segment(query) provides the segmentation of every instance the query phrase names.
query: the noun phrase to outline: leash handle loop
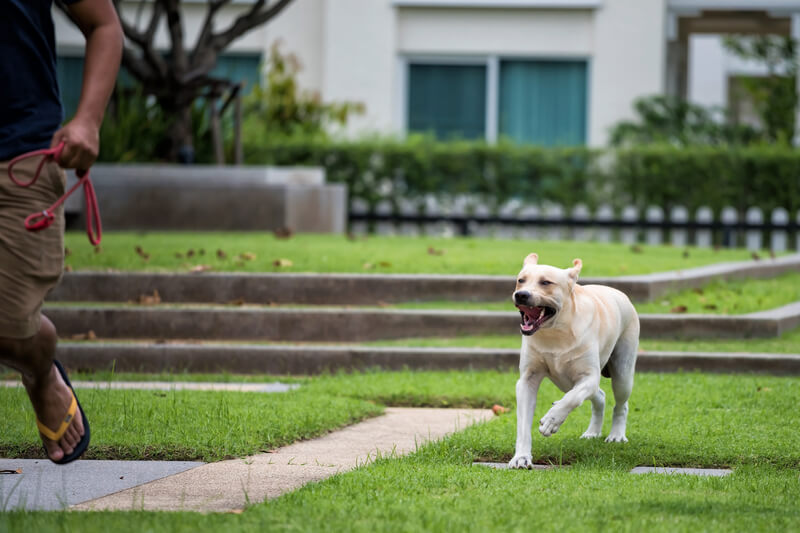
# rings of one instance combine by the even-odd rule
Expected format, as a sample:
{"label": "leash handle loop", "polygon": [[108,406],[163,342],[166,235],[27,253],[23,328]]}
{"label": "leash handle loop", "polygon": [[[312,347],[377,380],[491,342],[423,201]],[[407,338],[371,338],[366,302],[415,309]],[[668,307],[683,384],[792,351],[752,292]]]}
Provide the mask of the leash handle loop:
{"label": "leash handle loop", "polygon": [[[102,238],[102,227],[98,204],[95,192],[88,169],[75,170],[79,181],[47,209],[30,215],[24,220],[25,228],[29,231],[41,231],[51,226],[55,219],[54,212],[78,187],[83,186],[85,200],[87,225],[87,235],[91,244],[97,246]],[[8,174],[13,183],[22,187],[30,187],[37,181],[46,162],[51,159],[58,164],[64,147],[63,141],[54,148],[36,150],[22,154],[12,159],[8,165]],[[32,179],[28,183],[18,179],[13,172],[13,166],[26,159],[41,156],[41,160],[37,166]]]}

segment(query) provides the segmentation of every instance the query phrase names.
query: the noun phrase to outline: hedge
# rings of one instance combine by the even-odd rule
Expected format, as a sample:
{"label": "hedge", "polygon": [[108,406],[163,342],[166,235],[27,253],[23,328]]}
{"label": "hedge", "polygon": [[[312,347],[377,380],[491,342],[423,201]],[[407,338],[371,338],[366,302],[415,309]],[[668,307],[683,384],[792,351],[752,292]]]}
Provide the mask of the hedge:
{"label": "hedge", "polygon": [[346,183],[352,198],[361,198],[372,208],[384,199],[396,204],[398,197],[420,199],[430,194],[444,196],[466,193],[476,195],[492,209],[513,197],[533,204],[556,203],[569,208],[577,204],[593,207],[605,203],[617,208],[632,204],[642,209],[651,204],[667,209],[680,204],[693,211],[704,205],[717,211],[728,205],[743,211],[752,205],[768,210],[781,206],[793,213],[800,209],[800,151],[783,146],[677,148],[669,146],[644,146],[615,150],[597,150],[585,148],[546,148],[499,143],[492,145],[481,142],[440,142],[425,138],[412,138],[406,141],[380,139],[363,141],[291,140],[275,141],[266,146],[245,146],[245,153],[248,164],[313,165],[325,167],[328,181]]}

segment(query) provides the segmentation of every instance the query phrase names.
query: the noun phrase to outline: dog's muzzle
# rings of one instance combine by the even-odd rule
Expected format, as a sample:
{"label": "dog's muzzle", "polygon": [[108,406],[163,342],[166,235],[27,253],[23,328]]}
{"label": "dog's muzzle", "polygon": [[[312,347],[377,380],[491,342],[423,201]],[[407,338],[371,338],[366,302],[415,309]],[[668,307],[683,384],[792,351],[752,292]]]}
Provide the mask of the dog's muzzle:
{"label": "dog's muzzle", "polygon": [[521,316],[520,330],[522,334],[528,336],[534,333],[548,320],[555,316],[556,312],[555,308],[548,306],[540,306],[530,305],[533,296],[528,291],[519,291],[514,294],[514,300]]}

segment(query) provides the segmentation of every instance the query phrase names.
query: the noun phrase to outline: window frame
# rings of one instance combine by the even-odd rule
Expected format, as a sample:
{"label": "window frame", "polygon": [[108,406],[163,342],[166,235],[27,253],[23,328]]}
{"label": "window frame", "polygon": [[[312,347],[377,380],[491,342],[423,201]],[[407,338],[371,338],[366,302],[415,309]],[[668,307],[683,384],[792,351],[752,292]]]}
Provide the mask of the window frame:
{"label": "window frame", "polygon": [[559,55],[509,54],[458,55],[438,54],[399,54],[397,62],[397,88],[398,101],[395,107],[395,122],[403,137],[409,134],[408,125],[409,71],[412,64],[484,66],[486,68],[485,141],[495,145],[499,136],[499,103],[500,65],[504,61],[584,61],[586,66],[586,111],[584,136],[585,142],[588,146],[591,127],[592,76],[593,64],[591,56],[569,54]]}

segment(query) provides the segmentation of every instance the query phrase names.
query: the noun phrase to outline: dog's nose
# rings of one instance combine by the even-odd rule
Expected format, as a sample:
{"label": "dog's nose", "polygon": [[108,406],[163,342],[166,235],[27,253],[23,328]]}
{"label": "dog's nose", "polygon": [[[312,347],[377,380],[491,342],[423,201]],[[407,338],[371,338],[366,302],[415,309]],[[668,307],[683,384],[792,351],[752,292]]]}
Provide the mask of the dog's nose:
{"label": "dog's nose", "polygon": [[514,299],[516,304],[527,304],[532,294],[528,291],[517,291],[514,295]]}

